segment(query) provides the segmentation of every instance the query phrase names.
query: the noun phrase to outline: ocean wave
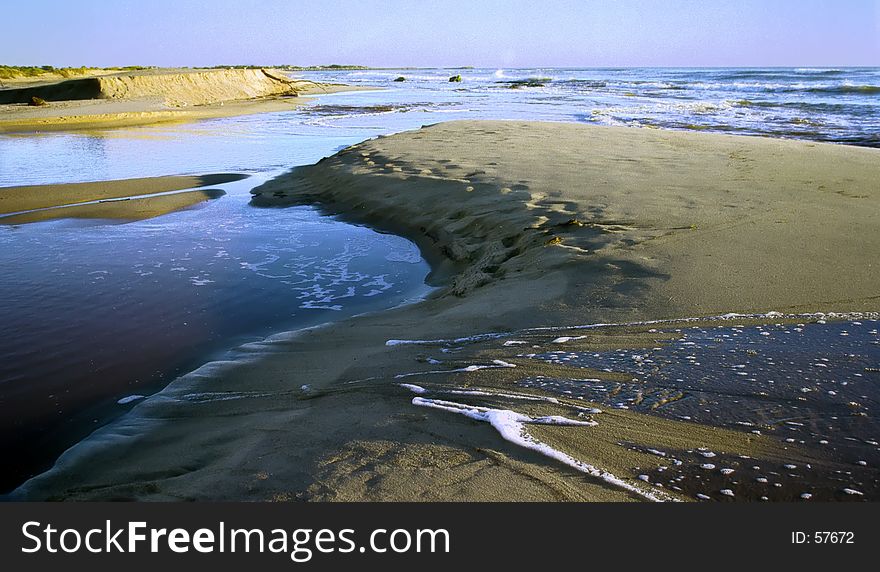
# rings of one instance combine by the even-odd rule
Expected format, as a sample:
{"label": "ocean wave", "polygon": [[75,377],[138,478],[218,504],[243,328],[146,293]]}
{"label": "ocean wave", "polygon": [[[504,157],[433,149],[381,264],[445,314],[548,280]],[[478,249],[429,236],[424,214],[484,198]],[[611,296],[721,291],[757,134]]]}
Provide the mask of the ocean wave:
{"label": "ocean wave", "polygon": [[880,85],[867,84],[863,85],[833,83],[829,82],[807,82],[803,81],[793,82],[744,82],[740,81],[730,82],[713,82],[699,81],[688,84],[688,87],[697,90],[739,91],[744,92],[787,93],[821,94],[828,95],[873,95],[880,94]]}
{"label": "ocean wave", "polygon": [[607,82],[603,80],[579,79],[570,79],[559,82],[560,85],[567,85],[579,87],[594,88],[603,88],[607,86]]}
{"label": "ocean wave", "polygon": [[813,77],[832,77],[841,75],[847,72],[843,70],[831,68],[796,68],[797,69],[727,70],[712,75],[716,79],[726,81],[734,81],[746,79],[783,80],[789,79],[794,80],[802,79],[806,76]]}
{"label": "ocean wave", "polygon": [[876,85],[839,85],[828,87],[816,87],[808,88],[804,90],[810,93],[822,94],[845,95],[875,95],[880,94],[880,86]]}
{"label": "ocean wave", "polygon": [[[419,101],[429,101],[436,92],[444,102],[455,97],[459,106],[412,103],[393,95],[393,108],[329,109],[312,113],[307,122],[320,121],[322,125],[351,127],[356,120],[346,119],[369,114],[452,113],[452,117],[496,117],[498,106],[513,105],[512,117],[538,117],[553,120],[573,120],[612,125],[734,132],[817,140],[829,140],[876,147],[875,126],[880,107],[880,68],[796,68],[723,69],[541,68],[478,68],[467,71],[467,83],[457,85],[454,92],[463,92],[461,99],[448,89],[449,69],[415,70],[378,70],[353,72],[357,79],[368,83],[367,77],[373,74],[375,83],[385,85],[399,75],[405,76],[409,83],[394,84],[394,92]],[[382,120],[370,119],[364,126]]]}
{"label": "ocean wave", "polygon": [[792,71],[800,74],[823,75],[839,75],[845,73],[845,70],[834,68],[797,68]]}
{"label": "ocean wave", "polygon": [[847,134],[835,136],[824,133],[818,133],[814,140],[825,142],[873,148],[880,149],[880,132],[875,133],[870,133],[851,135]]}
{"label": "ocean wave", "polygon": [[740,99],[738,100],[728,100],[729,104],[739,107],[769,109],[784,109],[825,114],[838,114],[848,112],[858,113],[861,109],[848,105],[840,103],[826,103],[799,101],[774,101],[760,100]]}
{"label": "ocean wave", "polygon": [[615,80],[583,79],[576,78],[555,81],[551,84],[554,86],[584,91],[591,90],[625,91],[638,95],[651,95],[647,90],[658,90],[662,92],[671,91],[675,92],[688,90],[692,86],[684,82],[673,82],[638,80]]}

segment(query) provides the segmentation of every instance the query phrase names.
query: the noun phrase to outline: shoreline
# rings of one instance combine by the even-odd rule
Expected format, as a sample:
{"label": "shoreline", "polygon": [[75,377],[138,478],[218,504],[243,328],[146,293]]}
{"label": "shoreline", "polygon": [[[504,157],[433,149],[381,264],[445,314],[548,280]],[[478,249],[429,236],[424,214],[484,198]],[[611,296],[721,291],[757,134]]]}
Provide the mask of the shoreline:
{"label": "shoreline", "polygon": [[[341,84],[319,83],[306,80],[288,78],[273,70],[228,70],[224,69],[200,70],[155,69],[121,73],[95,73],[61,81],[41,81],[0,90],[0,134],[97,129],[137,126],[171,122],[184,122],[233,116],[289,110],[303,104],[299,98],[324,94],[375,89]],[[46,100],[42,105],[27,105],[22,98],[29,99],[31,95]]]}
{"label": "shoreline", "polygon": [[[878,236],[871,214],[876,206],[877,153],[834,149],[830,146],[700,134],[641,133],[634,130],[509,122],[455,122],[364,142],[258,187],[255,202],[262,205],[317,204],[327,212],[415,240],[432,266],[432,282],[444,287],[420,303],[250,345],[256,356],[219,375],[208,366],[183,378],[63,455],[55,469],[28,482],[17,494],[30,498],[402,500],[635,500],[631,492],[597,481],[502,438],[485,422],[419,407],[398,380],[442,394],[480,387],[475,406],[527,415],[572,415],[572,400],[535,404],[520,390],[518,398],[504,397],[513,377],[551,371],[513,362],[500,349],[462,347],[447,356],[427,354],[421,344],[387,344],[392,339],[438,340],[539,326],[547,328],[546,344],[568,325],[709,315],[720,311],[878,310],[879,302],[867,253]],[[572,458],[590,462],[643,491],[631,468],[658,465],[656,455],[619,446],[622,437],[650,447],[709,448],[772,459],[824,461],[813,452],[768,437],[605,408],[593,428],[552,427],[528,430]],[[808,234],[814,247],[843,221],[864,232],[864,243],[843,235],[834,245],[836,254],[868,266],[867,274],[844,268],[824,268],[810,288],[798,283],[797,272],[809,275],[829,259],[783,238]],[[822,212],[807,217],[806,226],[779,233],[772,215],[798,206],[804,189],[821,193],[808,178],[840,181],[846,173],[845,189],[810,196]],[[247,395],[240,399],[199,404],[196,411],[182,396],[198,387]],[[716,276],[693,258],[698,254],[722,257],[744,277]],[[571,191],[585,176],[597,188],[617,174],[609,189],[580,197]],[[638,347],[661,343],[664,337],[643,328],[626,338]],[[744,226],[775,248],[759,250],[741,245]],[[712,192],[725,196],[742,211],[729,218]],[[747,188],[751,181],[775,189],[771,198]],[[660,197],[646,194],[654,180],[665,181]],[[649,204],[619,202],[635,191]],[[436,356],[442,356],[444,375],[434,375]],[[687,188],[709,195],[701,205]],[[309,380],[311,390],[296,392],[300,380]],[[754,267],[775,269],[768,276],[756,275]],[[144,419],[162,420],[143,433]],[[846,297],[827,301],[826,292],[841,292]],[[841,271],[857,279],[838,284]],[[792,255],[794,267],[777,270]],[[826,227],[809,226],[818,215]],[[719,278],[734,282],[718,289]],[[597,144],[604,154],[589,155]]]}
{"label": "shoreline", "polygon": [[[215,104],[186,109],[152,109],[111,112],[84,113],[79,115],[60,115],[44,117],[18,118],[5,119],[4,115],[15,115],[3,112],[2,107],[12,107],[0,105],[0,134],[14,135],[56,131],[83,131],[142,126],[169,123],[186,123],[208,119],[288,111],[304,105],[312,97],[324,94],[341,93],[368,90],[351,86],[341,86],[336,90],[322,91],[299,97],[275,97]],[[102,103],[100,109],[104,111],[113,110],[112,104]]]}
{"label": "shoreline", "polygon": [[11,215],[29,214],[33,211],[41,211],[111,200],[162,194],[223,184],[244,179],[249,175],[236,173],[214,173],[199,175],[177,175],[77,183],[69,183],[0,187],[0,217],[0,221]]}

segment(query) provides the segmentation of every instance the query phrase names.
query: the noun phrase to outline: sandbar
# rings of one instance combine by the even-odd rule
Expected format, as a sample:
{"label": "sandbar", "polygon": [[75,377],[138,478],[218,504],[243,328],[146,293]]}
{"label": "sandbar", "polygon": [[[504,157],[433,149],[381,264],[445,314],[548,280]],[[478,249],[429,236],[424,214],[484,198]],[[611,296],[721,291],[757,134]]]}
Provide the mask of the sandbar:
{"label": "sandbar", "polygon": [[217,185],[244,179],[248,175],[233,173],[220,173],[200,175],[166,176],[92,182],[5,187],[0,187],[0,215],[70,205],[113,199],[155,194],[194,188]]}
{"label": "sandbar", "polygon": [[113,199],[84,204],[41,209],[0,217],[0,224],[15,225],[65,218],[118,220],[131,221],[149,219],[194,206],[223,196],[225,192],[218,189],[206,189],[203,190],[184,191],[140,198]]}

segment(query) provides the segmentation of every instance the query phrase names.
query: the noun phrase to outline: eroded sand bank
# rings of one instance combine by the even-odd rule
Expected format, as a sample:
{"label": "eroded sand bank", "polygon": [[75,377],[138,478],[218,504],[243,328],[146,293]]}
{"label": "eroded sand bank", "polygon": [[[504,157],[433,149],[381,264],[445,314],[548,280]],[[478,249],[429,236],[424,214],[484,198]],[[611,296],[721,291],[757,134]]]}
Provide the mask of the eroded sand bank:
{"label": "eroded sand bank", "polygon": [[[517,345],[483,343],[495,332],[528,331],[531,351],[548,351],[566,331],[563,326],[722,314],[728,312],[877,311],[880,305],[875,254],[878,250],[880,154],[876,150],[745,137],[519,122],[453,122],[362,143],[309,167],[300,168],[255,190],[255,205],[318,204],[351,220],[402,234],[418,242],[434,268],[435,296],[416,304],[242,347],[240,362],[210,364],[181,379],[65,454],[53,470],[22,486],[17,495],[25,498],[332,500],[639,500],[689,497],[639,480],[674,458],[697,469],[710,457],[749,458],[768,465],[806,464],[829,473],[839,468],[832,458],[759,432],[729,430],[621,410],[594,411],[592,404],[515,386],[516,379],[539,375],[579,378],[613,374],[517,359]],[[597,331],[579,347],[652,347],[676,335],[646,324]],[[775,315],[749,318],[755,322],[781,320]],[[388,340],[424,340],[428,343],[398,343]]]}
{"label": "eroded sand bank", "polygon": [[[360,89],[338,84],[326,84],[289,78],[277,70],[261,69],[154,69],[110,74],[102,73],[55,82],[46,82],[0,90],[0,133],[120,127],[174,121],[184,121],[287,110],[299,104],[295,97]],[[28,105],[35,96],[46,103],[36,106]]]}

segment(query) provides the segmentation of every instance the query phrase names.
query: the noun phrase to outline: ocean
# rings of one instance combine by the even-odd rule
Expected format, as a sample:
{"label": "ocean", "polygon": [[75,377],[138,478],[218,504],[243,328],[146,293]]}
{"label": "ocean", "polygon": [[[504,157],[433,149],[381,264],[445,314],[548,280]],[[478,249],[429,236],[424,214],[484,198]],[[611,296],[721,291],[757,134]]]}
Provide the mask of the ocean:
{"label": "ocean", "polygon": [[[390,110],[374,109],[372,113],[403,113],[422,112],[447,114],[440,120],[472,118],[565,121],[591,124],[706,131],[735,134],[767,136],[880,147],[880,68],[558,68],[486,69],[343,70],[294,74],[304,78],[360,85],[377,85],[394,90],[376,98],[365,96],[364,103],[392,106]],[[326,107],[321,112],[332,116],[324,122],[340,125],[351,121],[357,110],[341,110],[337,117]],[[461,82],[448,82],[453,75],[461,75]],[[405,82],[393,81],[402,76]]]}

